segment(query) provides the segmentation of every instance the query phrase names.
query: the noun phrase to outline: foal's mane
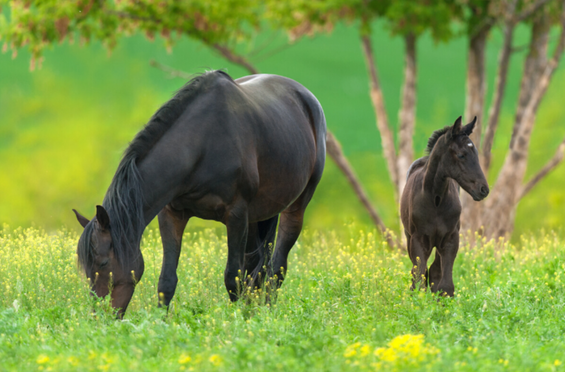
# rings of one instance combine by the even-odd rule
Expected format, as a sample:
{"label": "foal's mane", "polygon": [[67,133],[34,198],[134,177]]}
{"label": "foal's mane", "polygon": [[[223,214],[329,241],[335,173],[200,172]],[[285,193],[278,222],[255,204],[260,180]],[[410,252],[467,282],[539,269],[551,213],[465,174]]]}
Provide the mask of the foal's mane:
{"label": "foal's mane", "polygon": [[429,155],[438,141],[440,137],[449,131],[452,127],[451,126],[447,126],[443,128],[435,131],[434,131],[430,137],[429,137],[427,146],[425,152]]}
{"label": "foal's mane", "polygon": [[[185,111],[190,103],[215,80],[224,77],[233,81],[229,75],[222,71],[216,70],[197,75],[188,81],[171,99],[158,109],[146,125],[135,137],[127,148],[104,198],[102,205],[108,213],[110,220],[110,231],[117,260],[123,267],[139,258],[141,254],[138,247],[145,224],[143,209],[142,179],[137,166],[138,162],[142,160]],[[93,230],[93,224],[89,223],[85,228],[83,235],[78,244],[78,253],[79,261],[86,270],[93,264],[93,258],[91,238]]]}

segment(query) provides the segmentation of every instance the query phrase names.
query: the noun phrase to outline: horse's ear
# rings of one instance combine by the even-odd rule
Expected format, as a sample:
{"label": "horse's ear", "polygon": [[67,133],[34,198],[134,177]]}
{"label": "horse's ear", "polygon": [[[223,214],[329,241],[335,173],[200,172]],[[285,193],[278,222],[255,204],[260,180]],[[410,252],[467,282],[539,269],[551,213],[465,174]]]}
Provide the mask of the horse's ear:
{"label": "horse's ear", "polygon": [[475,126],[477,119],[477,117],[475,116],[472,122],[464,126],[461,130],[462,133],[468,136],[470,136]]}
{"label": "horse's ear", "polygon": [[106,229],[108,229],[110,225],[110,219],[107,212],[102,205],[97,205],[96,208],[97,209],[96,214],[97,220],[101,228]]}
{"label": "horse's ear", "polygon": [[74,209],[72,209],[75,214],[78,221],[84,229],[86,226],[90,221],[86,218],[87,217],[82,216],[79,212]]}
{"label": "horse's ear", "polygon": [[452,128],[452,137],[454,138],[459,134],[461,130],[461,126],[462,118],[460,115],[456,120]]}

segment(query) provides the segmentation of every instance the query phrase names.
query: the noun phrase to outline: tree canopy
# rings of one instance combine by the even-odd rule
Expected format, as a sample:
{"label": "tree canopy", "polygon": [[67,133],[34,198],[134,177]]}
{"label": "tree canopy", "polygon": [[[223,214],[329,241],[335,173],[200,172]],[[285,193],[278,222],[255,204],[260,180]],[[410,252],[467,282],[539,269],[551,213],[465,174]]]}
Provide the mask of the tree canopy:
{"label": "tree canopy", "polygon": [[49,45],[66,40],[72,42],[76,39],[85,44],[93,40],[100,40],[110,49],[114,47],[119,37],[132,35],[137,32],[143,32],[152,40],[157,33],[162,36],[167,47],[171,48],[177,39],[184,35],[198,40],[210,46],[228,48],[239,41],[250,38],[255,28],[259,27],[258,0],[193,0],[189,1],[159,0],[124,0],[120,1],[70,0],[15,1],[0,0],[0,6],[9,4],[0,15],[0,38],[4,43],[3,50],[12,49],[14,54],[22,47],[28,47],[32,55],[32,70],[36,61],[41,61],[42,53]]}

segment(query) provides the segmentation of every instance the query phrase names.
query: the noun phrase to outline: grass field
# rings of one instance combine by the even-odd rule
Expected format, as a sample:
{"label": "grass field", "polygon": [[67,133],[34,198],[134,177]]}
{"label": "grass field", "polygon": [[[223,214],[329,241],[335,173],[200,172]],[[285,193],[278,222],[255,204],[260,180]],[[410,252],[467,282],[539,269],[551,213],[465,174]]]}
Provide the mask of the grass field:
{"label": "grass field", "polygon": [[77,270],[75,250],[78,235],[64,230],[49,234],[40,230],[4,227],[0,234],[0,371],[150,371],[154,370],[237,371],[247,370],[264,371],[420,371],[443,370],[468,371],[559,371],[565,369],[565,296],[565,242],[553,235],[524,238],[515,246],[481,245],[472,250],[465,246],[461,248],[454,270],[456,296],[450,299],[438,298],[428,292],[408,290],[410,262],[403,253],[386,249],[373,232],[367,232],[348,224],[336,232],[305,232],[291,253],[289,273],[274,306],[229,302],[223,286],[223,270],[227,252],[224,233],[211,229],[190,231],[185,234],[179,269],[179,285],[169,313],[158,309],[156,288],[161,260],[159,236],[155,231],[147,231],[142,244],[146,270],[123,322],[114,320],[106,302],[92,302],[84,278]]}

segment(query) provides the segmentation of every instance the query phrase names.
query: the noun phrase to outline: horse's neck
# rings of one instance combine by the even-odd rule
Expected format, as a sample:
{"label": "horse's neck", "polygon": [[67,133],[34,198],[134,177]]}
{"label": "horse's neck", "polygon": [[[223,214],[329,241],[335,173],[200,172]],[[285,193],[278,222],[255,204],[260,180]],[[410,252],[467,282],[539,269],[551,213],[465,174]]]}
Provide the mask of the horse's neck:
{"label": "horse's neck", "polygon": [[448,189],[449,179],[444,169],[440,166],[441,159],[441,155],[436,154],[435,155],[433,151],[428,160],[425,171],[424,177],[424,181],[423,185],[424,191],[434,197],[438,196],[443,199]]}
{"label": "horse's neck", "polygon": [[174,198],[178,191],[178,182],[172,177],[163,171],[162,167],[158,167],[144,163],[143,160],[139,166],[140,173],[143,180],[142,188],[144,197],[143,200],[143,213],[146,225],[148,225],[167,204]]}

